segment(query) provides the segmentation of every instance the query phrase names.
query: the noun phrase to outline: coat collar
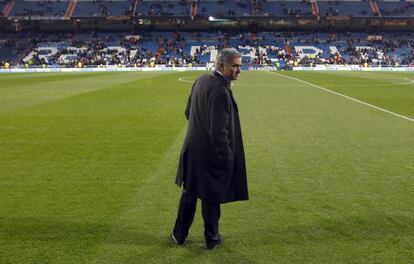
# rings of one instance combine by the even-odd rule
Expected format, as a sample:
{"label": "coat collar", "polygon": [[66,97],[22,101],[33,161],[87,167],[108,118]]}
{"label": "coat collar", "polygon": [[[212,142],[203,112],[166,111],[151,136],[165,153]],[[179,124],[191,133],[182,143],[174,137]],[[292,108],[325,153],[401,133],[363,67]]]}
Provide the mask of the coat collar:
{"label": "coat collar", "polygon": [[222,74],[217,71],[215,71],[212,73],[213,77],[214,77],[218,79],[225,84],[228,89],[230,89],[231,81],[230,81],[223,76]]}
{"label": "coat collar", "polygon": [[229,92],[231,99],[233,103],[237,110],[237,105],[233,96],[231,88],[231,81],[230,81],[223,76],[222,74],[217,71],[214,71],[212,74],[213,77],[221,81],[226,87]]}

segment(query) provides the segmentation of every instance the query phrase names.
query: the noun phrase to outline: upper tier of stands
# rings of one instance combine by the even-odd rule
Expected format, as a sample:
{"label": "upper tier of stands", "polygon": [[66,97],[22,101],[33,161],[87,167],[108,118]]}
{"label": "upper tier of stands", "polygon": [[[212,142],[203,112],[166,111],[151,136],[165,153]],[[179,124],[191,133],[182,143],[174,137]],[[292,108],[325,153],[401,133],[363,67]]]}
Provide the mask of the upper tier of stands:
{"label": "upper tier of stands", "polygon": [[79,17],[89,17],[112,16],[121,16],[130,14],[131,1],[129,0],[96,1],[78,0],[72,16]]}
{"label": "upper tier of stands", "polygon": [[274,16],[285,17],[289,16],[300,17],[312,17],[312,10],[310,2],[300,1],[294,1],[268,0],[259,2],[259,9],[257,15],[262,16]]}
{"label": "upper tier of stands", "polygon": [[378,5],[383,16],[386,17],[413,17],[414,15],[414,1],[378,1]]}
{"label": "upper tier of stands", "polygon": [[[386,17],[414,17],[414,0],[323,0],[316,0],[313,5],[311,0],[198,0],[196,6],[192,0],[165,0],[161,1],[153,0],[38,0],[0,0],[0,11],[4,12],[8,9],[7,16],[43,16],[50,17],[67,15],[77,17],[84,17],[121,16],[133,14],[139,16],[180,16],[187,17],[195,14],[200,17],[216,16],[221,17],[241,17],[256,16],[285,17],[340,16],[363,17],[381,16]],[[380,13],[373,11],[378,8]],[[10,5],[6,8],[8,1]]]}
{"label": "upper tier of stands", "polygon": [[62,17],[64,16],[69,5],[70,1],[14,1],[13,7],[10,11],[9,16],[58,16]]}
{"label": "upper tier of stands", "polygon": [[331,1],[325,0],[327,1],[317,1],[320,16],[341,16],[364,17],[372,17],[373,15],[372,9],[370,5],[369,1],[356,1],[352,0],[338,1]]}
{"label": "upper tier of stands", "polygon": [[190,16],[190,8],[191,8],[190,4],[185,1],[165,1],[143,0],[139,0],[136,7],[135,15],[142,16]]}
{"label": "upper tier of stands", "polygon": [[233,1],[227,0],[223,1],[213,0],[207,1],[199,1],[197,7],[197,14],[204,16],[219,16],[217,17],[224,16],[252,16],[252,5],[251,1],[247,0],[237,0]]}
{"label": "upper tier of stands", "polygon": [[3,10],[7,3],[5,0],[0,0],[0,17],[3,16]]}

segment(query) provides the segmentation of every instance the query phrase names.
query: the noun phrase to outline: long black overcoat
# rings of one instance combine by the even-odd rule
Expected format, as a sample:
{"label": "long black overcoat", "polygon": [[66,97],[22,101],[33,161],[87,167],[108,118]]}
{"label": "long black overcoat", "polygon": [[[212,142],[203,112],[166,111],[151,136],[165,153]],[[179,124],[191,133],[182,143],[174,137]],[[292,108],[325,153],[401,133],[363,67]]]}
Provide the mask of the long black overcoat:
{"label": "long black overcoat", "polygon": [[237,105],[233,97],[229,81],[216,72],[200,76],[193,85],[188,101],[185,113],[188,123],[188,128],[181,154],[175,183],[180,186],[184,185],[185,190],[191,192],[204,201],[217,204],[248,199],[247,177],[241,129]]}

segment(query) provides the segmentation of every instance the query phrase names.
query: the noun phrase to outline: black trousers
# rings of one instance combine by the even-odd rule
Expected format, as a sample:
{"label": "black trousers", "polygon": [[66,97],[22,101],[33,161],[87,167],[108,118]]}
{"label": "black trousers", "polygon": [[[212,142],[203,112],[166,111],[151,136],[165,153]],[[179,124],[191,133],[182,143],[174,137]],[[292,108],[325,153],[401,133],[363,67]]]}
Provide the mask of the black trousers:
{"label": "black trousers", "polygon": [[[174,236],[180,241],[184,242],[187,236],[190,228],[193,221],[196,209],[197,201],[197,197],[193,194],[184,190],[183,191],[181,197],[176,221],[175,226],[173,232]],[[204,222],[204,233],[205,239],[207,243],[220,239],[219,230],[220,204],[213,204],[202,201],[202,214]]]}

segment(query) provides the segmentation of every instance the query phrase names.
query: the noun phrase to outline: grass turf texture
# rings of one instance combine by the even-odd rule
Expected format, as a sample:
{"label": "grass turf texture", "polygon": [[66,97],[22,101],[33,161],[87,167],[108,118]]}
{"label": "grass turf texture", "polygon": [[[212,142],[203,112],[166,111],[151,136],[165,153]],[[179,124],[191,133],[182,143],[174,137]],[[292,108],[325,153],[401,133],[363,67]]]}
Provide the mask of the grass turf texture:
{"label": "grass turf texture", "polygon": [[311,86],[291,78],[297,78],[352,97],[410,118],[414,118],[414,84],[409,83],[414,75],[406,73],[302,72],[243,72],[233,88],[239,106],[245,145],[251,201],[222,205],[221,230],[225,239],[224,246],[210,253],[204,249],[202,221],[198,210],[188,241],[184,247],[174,246],[169,237],[175,218],[180,191],[173,183],[179,154],[186,127],[183,113],[191,83],[201,72],[169,73],[141,73],[22,74],[0,74],[0,263],[414,263],[414,123]]}

